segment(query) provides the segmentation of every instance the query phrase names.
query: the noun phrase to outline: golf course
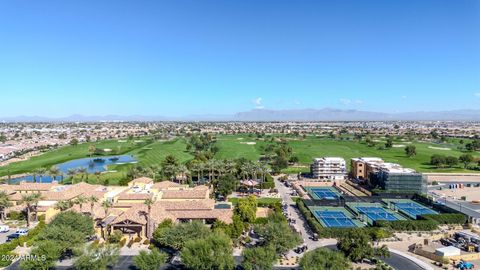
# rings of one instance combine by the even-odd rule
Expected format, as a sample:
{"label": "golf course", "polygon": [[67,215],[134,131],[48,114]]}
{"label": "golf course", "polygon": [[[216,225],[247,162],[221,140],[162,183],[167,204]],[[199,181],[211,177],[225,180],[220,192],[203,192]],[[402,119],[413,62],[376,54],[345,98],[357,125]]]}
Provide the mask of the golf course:
{"label": "golf course", "polygon": [[[449,168],[437,168],[430,165],[430,157],[435,154],[459,157],[464,151],[459,150],[460,146],[458,140],[452,139],[444,143],[437,143],[413,141],[395,140],[391,148],[378,147],[386,143],[380,138],[376,138],[376,146],[372,147],[363,142],[356,141],[349,137],[335,139],[326,137],[312,136],[282,136],[278,135],[273,137],[274,141],[282,141],[286,143],[292,148],[293,156],[298,157],[298,163],[287,168],[283,172],[304,172],[309,170],[308,166],[314,157],[330,156],[343,157],[349,165],[350,158],[357,157],[379,157],[388,162],[399,163],[405,167],[412,168],[420,172],[478,172],[474,170],[464,169],[462,164]],[[99,149],[110,149],[116,155],[124,154],[131,155],[138,161],[138,165],[146,167],[159,164],[169,155],[175,156],[180,163],[185,163],[194,158],[192,154],[186,150],[187,144],[185,137],[179,137],[169,140],[156,141],[148,137],[142,137],[129,140],[109,140],[64,146],[41,154],[26,160],[9,164],[0,168],[0,176],[13,175],[32,172],[39,168],[48,168],[57,164],[71,160],[88,157],[92,155],[89,151],[91,145]],[[215,155],[215,159],[233,159],[244,158],[249,160],[256,161],[262,156],[264,148],[272,143],[272,137],[262,138],[249,134],[240,134],[236,135],[217,135],[215,144],[218,149]],[[107,168],[112,172],[104,174],[102,178],[108,177],[114,181],[118,174],[126,171],[131,164],[114,165]],[[404,150],[407,145],[414,145],[416,149],[416,155],[408,158]],[[479,152],[469,152],[476,158],[480,158]]]}

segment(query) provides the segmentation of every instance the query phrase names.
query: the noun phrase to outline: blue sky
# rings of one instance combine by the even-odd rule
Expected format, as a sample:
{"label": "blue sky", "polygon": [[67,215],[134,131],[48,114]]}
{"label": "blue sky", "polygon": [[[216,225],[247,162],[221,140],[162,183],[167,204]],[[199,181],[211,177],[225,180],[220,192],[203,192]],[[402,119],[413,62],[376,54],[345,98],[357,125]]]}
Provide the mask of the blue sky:
{"label": "blue sky", "polygon": [[124,1],[119,0],[45,1],[2,0],[0,6],[0,116],[30,115],[63,116],[74,114],[133,114],[179,116],[195,114],[228,114],[255,108],[276,109],[317,108],[329,107],[389,112],[428,110],[473,109],[480,108],[480,0],[415,0],[409,1],[359,0],[299,1],[218,0]]}

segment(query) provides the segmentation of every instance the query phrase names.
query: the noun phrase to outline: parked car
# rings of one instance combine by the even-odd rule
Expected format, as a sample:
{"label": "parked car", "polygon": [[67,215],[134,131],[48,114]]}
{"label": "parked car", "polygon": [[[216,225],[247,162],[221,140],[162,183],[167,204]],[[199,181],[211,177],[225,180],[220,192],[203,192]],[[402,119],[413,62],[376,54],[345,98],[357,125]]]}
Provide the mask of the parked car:
{"label": "parked car", "polygon": [[17,230],[16,233],[17,234],[19,234],[21,236],[27,235],[29,230],[25,228],[21,228]]}
{"label": "parked car", "polygon": [[6,242],[10,242],[15,239],[18,239],[21,235],[18,234],[18,233],[15,233],[8,235],[6,241]]}
{"label": "parked car", "polygon": [[0,233],[5,233],[10,231],[10,227],[7,225],[0,225]]}

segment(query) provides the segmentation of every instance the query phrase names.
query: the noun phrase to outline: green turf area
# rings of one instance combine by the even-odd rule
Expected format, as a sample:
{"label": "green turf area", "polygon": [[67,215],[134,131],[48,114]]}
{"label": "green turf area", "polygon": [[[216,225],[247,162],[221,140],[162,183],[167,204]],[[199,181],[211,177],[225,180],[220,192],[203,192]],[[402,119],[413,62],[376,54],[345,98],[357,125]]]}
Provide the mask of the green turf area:
{"label": "green turf area", "polygon": [[218,159],[230,159],[245,158],[254,161],[258,160],[261,154],[260,146],[265,144],[265,142],[256,140],[256,137],[250,137],[249,134],[244,134],[240,135],[229,135],[217,136],[217,140],[216,145],[219,149],[215,156]]}
{"label": "green turf area", "polygon": [[[291,136],[283,137],[293,149],[293,154],[299,158],[300,162],[299,166],[287,168],[284,172],[293,173],[309,171],[309,165],[314,157],[331,156],[338,156],[346,159],[348,166],[350,166],[350,159],[354,157],[379,157],[388,162],[398,163],[406,167],[415,169],[421,172],[479,172],[466,170],[460,165],[454,168],[436,168],[429,165],[431,155],[436,154],[459,156],[464,153],[458,150],[460,140],[451,140],[447,143],[438,144],[419,142],[394,141],[394,146],[407,145],[411,144],[417,147],[417,155],[408,159],[404,152],[404,146],[381,150],[377,147],[384,144],[382,137],[375,147],[369,147],[365,144],[353,140],[349,137],[345,137],[341,140],[324,137],[308,136],[304,139]],[[184,138],[178,138],[170,141],[155,141],[151,143],[134,143],[134,141],[120,142],[116,140],[107,140],[90,144],[98,148],[107,148],[115,150],[117,154],[133,154],[142,166],[157,165],[168,155],[175,155],[182,163],[194,158],[186,149],[186,143]],[[88,149],[90,142],[74,146],[66,146],[48,152],[25,161],[17,162],[0,168],[0,176],[11,175],[28,172],[41,167],[48,168],[53,165],[72,160],[89,156]],[[249,134],[241,134],[237,135],[218,135],[216,145],[220,149],[214,158],[221,159],[228,159],[245,158],[255,161],[259,159],[262,153],[262,149],[270,143]],[[133,165],[118,165],[109,167],[109,170],[118,170],[118,173],[112,173],[101,177],[115,179]],[[480,153],[472,153],[476,158],[480,158]]]}
{"label": "green turf area", "polygon": [[96,148],[105,149],[111,149],[115,151],[112,155],[117,155],[124,154],[146,144],[138,143],[134,143],[133,141],[121,142],[117,140],[104,140],[106,141],[79,144],[75,146],[68,145],[42,154],[31,158],[29,160],[12,163],[6,166],[0,167],[0,177],[9,174],[17,174],[31,171],[41,167],[48,168],[54,165],[68,161],[81,158],[89,157],[88,147],[93,144]]}

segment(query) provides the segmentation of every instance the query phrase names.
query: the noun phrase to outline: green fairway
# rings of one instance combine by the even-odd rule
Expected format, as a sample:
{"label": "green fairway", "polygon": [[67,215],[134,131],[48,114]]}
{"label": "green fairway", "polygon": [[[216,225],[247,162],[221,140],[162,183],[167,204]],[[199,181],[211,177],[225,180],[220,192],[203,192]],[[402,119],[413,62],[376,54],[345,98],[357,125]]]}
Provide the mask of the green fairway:
{"label": "green fairway", "polygon": [[[415,169],[421,172],[478,172],[466,170],[460,167],[439,169],[428,165],[431,155],[436,154],[449,155],[457,157],[464,153],[457,149],[459,140],[452,140],[448,143],[438,144],[419,142],[411,142],[394,141],[394,148],[381,150],[377,147],[385,143],[379,141],[375,147],[369,147],[364,143],[346,139],[338,140],[323,137],[308,136],[304,139],[289,137],[284,137],[293,150],[293,155],[297,156],[300,162],[299,166],[289,168],[283,171],[290,173],[305,172],[309,170],[308,166],[314,157],[333,156],[343,157],[349,166],[350,159],[354,157],[379,157],[388,162],[398,163],[406,167]],[[45,153],[27,160],[0,167],[0,176],[10,175],[29,172],[41,167],[48,168],[53,165],[75,159],[89,157],[88,148],[90,144],[102,149],[108,148],[116,151],[111,155],[128,154],[134,155],[140,166],[159,165],[167,155],[174,155],[181,163],[193,159],[192,155],[186,151],[186,142],[184,138],[178,138],[170,141],[156,141],[149,143],[134,143],[133,141],[121,142],[117,140],[109,140],[93,143],[86,143],[75,146],[66,146]],[[262,149],[269,143],[248,134],[238,135],[218,135],[216,145],[219,150],[214,157],[218,159],[230,159],[245,158],[256,162],[262,154]],[[110,178],[115,178],[115,175],[124,174],[129,167],[134,165],[118,165],[110,166],[108,170],[117,170],[117,173],[112,173]],[[405,155],[404,147],[410,144],[415,145],[417,149],[417,155],[409,158]],[[476,158],[480,158],[479,152],[473,153]]]}
{"label": "green fairway", "polygon": [[167,155],[172,155],[176,157],[179,161],[183,163],[194,158],[191,154],[186,151],[186,143],[183,138],[179,138],[171,141],[158,141],[141,148],[139,148],[129,152],[128,154],[132,154],[138,160],[140,165],[147,166],[155,164],[159,165],[164,160]]}
{"label": "green fairway", "polygon": [[219,149],[215,156],[218,159],[230,159],[245,158],[254,161],[258,160],[261,154],[259,147],[265,142],[255,140],[255,138],[251,137],[247,134],[243,134],[241,135],[228,135],[218,136],[217,139],[216,145]]}
{"label": "green fairway", "polygon": [[31,158],[29,160],[12,163],[6,166],[0,167],[0,176],[4,176],[8,174],[16,174],[28,172],[41,167],[48,168],[54,165],[68,161],[81,158],[89,157],[88,147],[93,144],[96,148],[105,149],[111,149],[115,151],[111,155],[117,155],[124,154],[136,148],[140,147],[145,144],[135,143],[132,141],[120,142],[117,140],[104,140],[106,141],[87,143],[79,144],[75,146],[70,145],[61,147],[57,149],[53,150]]}

